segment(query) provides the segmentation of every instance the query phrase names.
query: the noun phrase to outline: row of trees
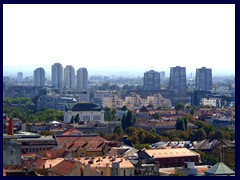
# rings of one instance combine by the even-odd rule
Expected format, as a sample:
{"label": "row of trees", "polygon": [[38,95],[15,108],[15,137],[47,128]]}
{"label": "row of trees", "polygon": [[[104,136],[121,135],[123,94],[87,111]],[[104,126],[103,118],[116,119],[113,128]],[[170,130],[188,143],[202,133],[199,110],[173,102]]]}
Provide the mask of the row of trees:
{"label": "row of trees", "polygon": [[42,109],[38,111],[37,112],[36,107],[32,99],[28,98],[5,98],[3,101],[3,113],[7,114],[9,117],[18,118],[24,122],[28,122],[41,121],[49,122],[54,120],[58,120],[63,121],[64,113],[65,112],[57,110],[51,109]]}

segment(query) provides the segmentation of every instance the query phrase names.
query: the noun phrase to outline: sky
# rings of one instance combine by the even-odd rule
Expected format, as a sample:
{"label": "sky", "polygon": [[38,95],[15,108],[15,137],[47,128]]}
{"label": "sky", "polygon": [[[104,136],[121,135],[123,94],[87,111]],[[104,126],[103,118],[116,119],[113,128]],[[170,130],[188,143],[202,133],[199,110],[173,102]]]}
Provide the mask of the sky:
{"label": "sky", "polygon": [[94,72],[103,74],[109,72],[113,74],[118,72],[131,73],[137,72],[143,75],[144,72],[149,70],[164,71],[169,75],[170,67],[179,66],[186,67],[186,72],[195,74],[197,68],[205,67],[212,68],[213,74],[235,74],[235,4],[200,4],[196,5],[192,4],[152,4],[122,4],[118,5],[108,4],[73,4],[39,4],[3,4],[3,73],[16,73],[20,71],[27,71],[33,73],[34,69],[42,66],[48,74],[52,65],[57,62],[61,63],[63,66],[70,65],[74,66],[75,70],[82,67],[86,67],[90,74]]}

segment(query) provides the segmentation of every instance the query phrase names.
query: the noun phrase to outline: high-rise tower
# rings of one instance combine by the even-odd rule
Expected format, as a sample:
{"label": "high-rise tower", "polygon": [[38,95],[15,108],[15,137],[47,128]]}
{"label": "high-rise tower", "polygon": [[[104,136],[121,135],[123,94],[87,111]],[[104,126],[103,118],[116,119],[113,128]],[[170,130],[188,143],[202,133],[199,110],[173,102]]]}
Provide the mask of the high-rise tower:
{"label": "high-rise tower", "polygon": [[86,90],[88,87],[88,72],[86,68],[79,68],[77,72],[77,89],[80,90]]}
{"label": "high-rise tower", "polygon": [[67,89],[75,89],[75,70],[73,66],[69,65],[65,67],[64,70],[64,87]]}
{"label": "high-rise tower", "polygon": [[59,63],[54,63],[54,65],[52,65],[52,86],[56,88],[62,89],[63,87],[63,68],[61,64]]}
{"label": "high-rise tower", "polygon": [[180,92],[186,91],[187,86],[186,85],[186,68],[184,67],[177,66],[175,67],[171,67],[170,70],[170,89]]}
{"label": "high-rise tower", "polygon": [[45,86],[45,70],[42,68],[38,68],[34,70],[34,85],[37,86]]}
{"label": "high-rise tower", "polygon": [[144,78],[143,89],[146,90],[151,91],[155,91],[160,90],[160,73],[156,71],[152,70],[148,71],[144,73]]}
{"label": "high-rise tower", "polygon": [[196,69],[195,87],[195,89],[201,91],[205,91],[212,90],[212,69],[204,67],[203,67],[199,69]]}

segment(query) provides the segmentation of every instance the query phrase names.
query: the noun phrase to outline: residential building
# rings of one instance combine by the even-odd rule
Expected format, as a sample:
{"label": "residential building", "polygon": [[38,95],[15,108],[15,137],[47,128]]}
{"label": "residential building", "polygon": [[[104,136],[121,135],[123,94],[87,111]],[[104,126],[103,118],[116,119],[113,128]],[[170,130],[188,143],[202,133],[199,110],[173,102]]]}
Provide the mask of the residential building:
{"label": "residential building", "polygon": [[169,88],[178,92],[182,92],[186,91],[187,86],[186,85],[186,68],[184,67],[177,66],[175,67],[171,67],[170,70],[170,86]]}
{"label": "residential building", "polygon": [[212,90],[212,69],[204,67],[200,68],[202,69],[196,69],[195,87],[196,90],[203,91],[208,91]]}
{"label": "residential building", "polygon": [[22,72],[18,72],[17,75],[17,83],[22,83],[23,81],[23,73]]}
{"label": "residential building", "polygon": [[217,98],[202,98],[200,102],[200,105],[214,107],[221,107],[221,99]]}
{"label": "residential building", "polygon": [[84,91],[79,91],[79,93],[78,102],[90,102],[90,91],[86,91],[88,90]]}
{"label": "residential building", "polygon": [[55,88],[62,89],[63,87],[63,69],[62,64],[58,63],[54,63],[52,66],[52,86]]}
{"label": "residential building", "polygon": [[86,68],[79,68],[77,71],[77,89],[80,90],[84,90],[88,89],[88,72]]}
{"label": "residential building", "polygon": [[211,92],[209,91],[197,91],[195,89],[191,96],[191,105],[194,106],[200,106],[201,100],[203,98],[209,98],[207,97],[211,96]]}
{"label": "residential building", "polygon": [[57,110],[61,110],[63,111],[68,107],[66,106],[71,106],[75,104],[78,101],[75,98],[69,97],[49,96],[51,95],[43,95],[39,97],[37,101],[37,109],[39,110],[43,108],[49,108]]}
{"label": "residential building", "polygon": [[45,70],[42,68],[38,68],[34,70],[34,85],[37,86],[45,86]]}
{"label": "residential building", "polygon": [[145,72],[144,75],[143,89],[149,91],[160,91],[160,73],[153,70],[152,70]]}
{"label": "residential building", "polygon": [[77,121],[97,121],[104,122],[104,110],[98,106],[92,103],[77,103],[69,109],[66,109],[65,113],[64,111],[64,122],[67,123],[77,123]]}
{"label": "residential building", "polygon": [[154,96],[147,96],[147,101],[148,105],[153,105],[155,107],[160,107],[158,106],[164,107],[168,107],[168,108],[172,106],[171,104],[171,100],[166,98],[162,98],[164,97],[159,93],[157,94],[152,95]]}
{"label": "residential building", "polygon": [[100,157],[84,158],[80,158],[79,160],[81,163],[93,168],[97,169],[103,176],[134,176],[134,167],[130,161],[125,159],[126,158],[115,156],[98,156]]}
{"label": "residential building", "polygon": [[69,65],[65,67],[64,70],[64,88],[67,89],[75,89],[75,70],[73,66]]}

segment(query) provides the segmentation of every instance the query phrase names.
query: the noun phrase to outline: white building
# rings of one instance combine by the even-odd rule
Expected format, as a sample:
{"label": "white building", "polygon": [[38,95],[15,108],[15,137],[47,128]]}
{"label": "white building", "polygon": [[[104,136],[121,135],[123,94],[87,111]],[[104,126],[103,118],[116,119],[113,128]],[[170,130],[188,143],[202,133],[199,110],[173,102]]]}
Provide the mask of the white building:
{"label": "white building", "polygon": [[34,70],[34,85],[37,86],[45,86],[45,70],[42,68],[38,68]]}
{"label": "white building", "polygon": [[75,89],[75,70],[73,66],[69,65],[65,67],[64,70],[64,88],[69,89]]}
{"label": "white building", "polygon": [[[76,103],[72,108],[65,111],[64,114],[64,122],[67,123],[76,123],[75,119],[78,115],[79,117],[79,121],[89,121],[87,120],[93,121],[97,121],[104,122],[104,110],[99,107],[96,105],[92,103]],[[73,120],[72,122],[70,121]]]}
{"label": "white building", "polygon": [[63,87],[63,68],[61,64],[59,63],[54,63],[54,65],[52,65],[52,86],[56,88],[62,89]]}
{"label": "white building", "polygon": [[221,99],[217,98],[202,98],[200,102],[200,105],[209,106],[217,107],[221,107]]}
{"label": "white building", "polygon": [[79,68],[77,72],[77,89],[80,90],[86,90],[88,87],[88,72],[86,68]]}

